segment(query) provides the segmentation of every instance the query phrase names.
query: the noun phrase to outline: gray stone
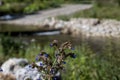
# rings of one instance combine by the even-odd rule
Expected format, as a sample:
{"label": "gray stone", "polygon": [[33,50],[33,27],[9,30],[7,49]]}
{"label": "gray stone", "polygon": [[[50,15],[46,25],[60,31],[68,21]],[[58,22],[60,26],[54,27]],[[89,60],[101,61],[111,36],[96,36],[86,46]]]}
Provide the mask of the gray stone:
{"label": "gray stone", "polygon": [[28,64],[28,63],[27,59],[19,58],[20,59],[14,58],[12,58],[8,60],[3,63],[1,67],[3,70],[4,74],[9,74],[10,73],[14,74],[17,70],[22,68],[23,67]]}
{"label": "gray stone", "polygon": [[40,72],[38,72],[37,68],[33,68],[29,65],[27,65],[27,66],[23,68],[16,71],[15,75],[17,80],[24,80],[28,79],[35,80],[39,80],[37,79],[43,80],[42,75]]}

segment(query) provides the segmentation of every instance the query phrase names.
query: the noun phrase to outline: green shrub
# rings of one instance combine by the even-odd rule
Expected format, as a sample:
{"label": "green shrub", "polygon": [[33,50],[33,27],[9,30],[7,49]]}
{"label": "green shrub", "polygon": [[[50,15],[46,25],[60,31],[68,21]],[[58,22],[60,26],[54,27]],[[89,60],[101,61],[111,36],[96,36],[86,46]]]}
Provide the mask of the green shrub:
{"label": "green shrub", "polygon": [[7,13],[11,13],[10,5],[8,4],[0,6],[0,13],[2,14]]}
{"label": "green shrub", "polygon": [[59,7],[60,7],[60,3],[56,1],[51,1],[50,3],[49,1],[49,6],[54,8]]}
{"label": "green shrub", "polygon": [[12,37],[8,36],[3,36],[3,34],[0,38],[1,38],[0,45],[1,43],[1,47],[3,52],[2,51],[3,55],[8,56],[6,55],[13,56],[14,54],[17,55],[21,52],[22,53],[24,53],[24,50],[26,45],[21,42],[22,41],[17,40],[13,40]]}
{"label": "green shrub", "polygon": [[16,3],[8,4],[10,3],[6,4],[2,6],[0,6],[0,12],[2,13],[9,14],[22,13],[25,6],[25,4],[23,3],[18,3],[20,4]]}
{"label": "green shrub", "polygon": [[38,11],[39,10],[48,9],[46,8],[60,7],[60,3],[59,2],[54,0],[52,1],[48,1],[34,0],[36,1],[30,0],[13,0],[15,1],[7,0],[2,1],[5,3],[1,6],[0,7],[0,11],[3,15],[4,13],[7,14],[24,13],[33,13]]}
{"label": "green shrub", "polygon": [[39,5],[36,5],[34,2],[33,4],[29,4],[31,5],[25,7],[24,9],[24,13],[33,13],[39,10]]}

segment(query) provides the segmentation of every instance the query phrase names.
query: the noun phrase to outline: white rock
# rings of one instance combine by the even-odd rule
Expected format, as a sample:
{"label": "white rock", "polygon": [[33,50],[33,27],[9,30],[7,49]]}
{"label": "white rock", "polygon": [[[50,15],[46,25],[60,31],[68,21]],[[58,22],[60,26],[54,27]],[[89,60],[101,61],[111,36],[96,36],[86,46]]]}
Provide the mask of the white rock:
{"label": "white rock", "polygon": [[60,21],[55,24],[55,29],[59,29],[64,27],[65,25],[63,21]]}
{"label": "white rock", "polygon": [[12,58],[8,60],[3,63],[1,67],[3,70],[4,74],[14,73],[19,69],[20,69],[26,65],[27,63],[28,65],[28,63],[27,59],[19,58],[20,59],[14,58]]}
{"label": "white rock", "polygon": [[25,67],[16,71],[15,75],[17,80],[25,80],[29,78],[29,79],[34,80],[43,79],[41,74],[42,73],[38,72],[37,68],[33,68],[28,65],[28,66]]}
{"label": "white rock", "polygon": [[[27,65],[27,66],[23,68],[16,71],[15,75],[17,80],[24,80],[28,79],[33,80],[39,80],[37,79],[42,80],[44,80],[43,75],[46,75],[42,73],[42,70],[41,72],[37,70],[39,69],[35,68],[31,68],[33,67],[31,65]],[[38,66],[42,66],[39,64],[44,62],[40,61],[36,63]],[[58,71],[59,74],[56,74],[56,76],[60,77],[60,74]],[[41,65],[44,67],[46,65]]]}

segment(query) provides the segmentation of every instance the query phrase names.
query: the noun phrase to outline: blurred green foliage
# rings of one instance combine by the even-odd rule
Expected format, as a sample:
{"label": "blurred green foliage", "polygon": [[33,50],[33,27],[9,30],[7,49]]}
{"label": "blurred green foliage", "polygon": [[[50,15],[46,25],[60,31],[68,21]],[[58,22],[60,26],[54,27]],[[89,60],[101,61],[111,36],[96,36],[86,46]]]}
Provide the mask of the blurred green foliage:
{"label": "blurred green foliage", "polygon": [[100,6],[112,6],[110,7],[115,6],[120,6],[120,0],[94,0],[95,4],[95,5]]}
{"label": "blurred green foliage", "polygon": [[[65,76],[63,73],[64,79],[65,80],[119,80],[120,78],[120,64],[118,64],[120,61],[120,53],[119,55],[120,50],[119,49],[115,50],[114,45],[115,47],[118,45],[113,42],[114,41],[108,40],[104,46],[103,44],[103,50],[101,51],[94,52],[94,50],[89,46],[91,45],[86,45],[84,42],[82,46],[77,47],[76,53],[78,53],[78,57],[75,61],[73,60],[69,65],[69,63],[66,65],[68,70],[67,71]],[[95,49],[95,46],[94,47]],[[68,76],[70,77],[67,77]]]}
{"label": "blurred green foliage", "polygon": [[120,3],[119,5],[120,0],[108,0],[110,1],[106,0],[102,1],[104,0],[97,0],[93,2],[93,7],[89,9],[77,12],[73,14],[67,16],[63,15],[65,16],[58,16],[59,19],[68,20],[71,18],[77,18],[81,17],[86,18],[92,18],[107,19],[113,19],[120,20]]}
{"label": "blurred green foliage", "polygon": [[93,18],[106,19],[104,18],[109,19],[115,19],[120,20],[120,10],[119,12],[120,7],[113,7],[115,6],[111,7],[108,7],[107,6],[105,7],[106,6],[102,7],[95,6],[97,7],[94,7],[88,10],[85,10],[81,12],[79,12],[73,15],[73,17],[80,17]]}
{"label": "blurred green foliage", "polygon": [[[17,56],[20,52],[24,53],[26,45],[26,44],[23,43],[19,40],[14,40],[12,37],[8,36],[0,35],[0,43],[2,52],[4,56],[9,56],[7,55],[12,56],[14,54],[16,54]],[[11,54],[12,52],[13,54]]]}
{"label": "blurred green foliage", "polygon": [[59,0],[55,1],[57,0],[48,1],[50,0],[11,0],[13,1],[9,0],[3,0],[3,3],[0,7],[0,11],[1,15],[4,14],[14,14],[18,13],[16,14],[30,13],[34,13],[39,10],[50,8],[60,7],[61,1]]}

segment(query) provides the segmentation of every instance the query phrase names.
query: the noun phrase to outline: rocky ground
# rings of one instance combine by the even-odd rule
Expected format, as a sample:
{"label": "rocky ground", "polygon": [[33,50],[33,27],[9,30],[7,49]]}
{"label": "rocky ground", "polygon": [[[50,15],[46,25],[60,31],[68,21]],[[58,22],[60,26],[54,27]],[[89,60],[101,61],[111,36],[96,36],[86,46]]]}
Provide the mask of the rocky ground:
{"label": "rocky ground", "polygon": [[82,18],[74,18],[69,21],[58,20],[54,18],[50,18],[52,19],[46,19],[45,21],[41,22],[41,25],[45,27],[46,25],[50,27],[49,28],[59,29],[59,28],[63,29],[61,31],[61,33],[65,34],[69,34],[73,36],[78,36],[79,38],[80,34],[85,36],[88,37],[120,37],[120,21],[108,19],[107,20],[105,19],[99,20],[101,19],[94,19],[90,18],[92,19],[88,18],[90,19]]}
{"label": "rocky ground", "polygon": [[74,18],[68,21],[59,20],[53,17],[51,18],[47,19],[49,18],[42,20],[43,21],[39,22],[39,26],[37,26],[38,31],[39,29],[54,30],[58,29],[62,30],[60,32],[63,34],[67,34],[71,35],[75,37],[79,37],[83,36],[87,38],[90,37],[115,37],[119,38],[120,36],[120,21],[109,19],[103,19],[99,20],[101,19],[87,18],[89,19],[85,18]]}

